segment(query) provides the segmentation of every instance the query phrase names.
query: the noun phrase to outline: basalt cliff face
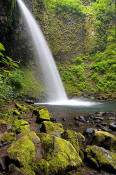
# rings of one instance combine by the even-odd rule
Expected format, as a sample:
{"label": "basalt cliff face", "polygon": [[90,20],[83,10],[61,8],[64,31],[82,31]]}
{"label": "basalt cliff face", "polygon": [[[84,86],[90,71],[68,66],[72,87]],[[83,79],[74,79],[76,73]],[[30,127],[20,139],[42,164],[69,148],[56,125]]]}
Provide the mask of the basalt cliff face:
{"label": "basalt cliff face", "polygon": [[[64,10],[58,11],[52,10],[49,12],[47,8],[44,0],[25,0],[25,2],[35,16],[40,25],[43,32],[44,33],[49,45],[56,60],[63,61],[73,58],[74,58],[80,54],[86,54],[90,53],[93,49],[95,45],[95,29],[91,18],[82,14],[78,13],[72,13],[72,11],[68,10]],[[27,35],[27,31],[24,26],[24,22],[22,20],[16,0],[2,0],[0,3],[0,42],[1,42],[7,46],[8,50],[8,54],[13,57],[22,60],[30,60],[28,59],[34,57],[32,53],[31,55],[32,50],[32,46],[28,36]]]}

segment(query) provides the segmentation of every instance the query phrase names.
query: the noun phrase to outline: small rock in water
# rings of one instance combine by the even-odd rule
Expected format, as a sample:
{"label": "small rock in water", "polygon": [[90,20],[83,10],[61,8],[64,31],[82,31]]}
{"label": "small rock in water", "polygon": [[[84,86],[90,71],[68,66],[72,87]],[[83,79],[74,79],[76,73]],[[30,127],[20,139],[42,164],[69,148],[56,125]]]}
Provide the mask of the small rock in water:
{"label": "small rock in water", "polygon": [[64,118],[61,119],[64,121],[66,121],[66,119]]}
{"label": "small rock in water", "polygon": [[109,117],[108,121],[109,120],[116,120],[116,118],[114,117]]}
{"label": "small rock in water", "polygon": [[95,117],[94,120],[99,120],[103,121],[105,119],[102,117]]}
{"label": "small rock in water", "polygon": [[74,119],[81,122],[86,122],[85,118],[83,117],[85,116],[78,116],[80,117],[75,117]]}
{"label": "small rock in water", "polygon": [[85,131],[84,132],[83,134],[86,136],[90,136],[95,132],[95,128],[89,128]]}
{"label": "small rock in water", "polygon": [[105,122],[101,123],[102,126],[107,126],[107,123],[103,123]]}
{"label": "small rock in water", "polygon": [[75,124],[75,125],[79,127],[83,126],[83,123],[81,122],[76,121]]}
{"label": "small rock in water", "polygon": [[116,131],[116,123],[111,123],[109,126],[110,129],[114,131]]}

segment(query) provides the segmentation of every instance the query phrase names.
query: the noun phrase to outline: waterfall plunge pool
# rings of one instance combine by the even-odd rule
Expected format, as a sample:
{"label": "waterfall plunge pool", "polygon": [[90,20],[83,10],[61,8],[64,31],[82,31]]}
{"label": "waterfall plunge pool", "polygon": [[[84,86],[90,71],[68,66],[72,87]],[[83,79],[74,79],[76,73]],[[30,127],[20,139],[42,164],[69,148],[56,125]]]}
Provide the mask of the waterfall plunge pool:
{"label": "waterfall plunge pool", "polygon": [[116,102],[96,101],[90,100],[83,98],[75,98],[73,99],[57,101],[43,102],[41,104],[41,102],[33,104],[36,106],[45,106],[56,109],[63,110],[63,108],[66,112],[66,110],[69,111],[86,112],[86,113],[89,112],[116,112]]}

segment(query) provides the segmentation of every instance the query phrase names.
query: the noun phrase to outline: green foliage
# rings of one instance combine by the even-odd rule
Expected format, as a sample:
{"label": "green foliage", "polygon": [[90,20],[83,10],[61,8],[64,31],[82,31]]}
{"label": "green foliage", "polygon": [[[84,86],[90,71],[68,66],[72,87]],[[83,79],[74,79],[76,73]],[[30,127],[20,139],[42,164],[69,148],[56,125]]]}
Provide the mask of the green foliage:
{"label": "green foliage", "polygon": [[0,43],[0,51],[5,51],[5,49],[2,43]]}
{"label": "green foliage", "polygon": [[8,84],[12,86],[14,90],[20,90],[24,85],[24,72],[18,69],[13,71],[12,71],[9,77],[8,78]]}
{"label": "green foliage", "polygon": [[75,64],[73,63],[77,64],[81,64],[83,62],[83,58],[82,57],[78,57],[74,59],[71,59],[71,63],[72,63]]}
{"label": "green foliage", "polygon": [[4,53],[5,49],[2,43],[0,43],[0,67],[5,67],[15,69],[13,68],[18,68],[18,65],[14,62],[12,58],[9,57],[2,53],[3,51]]}
{"label": "green foliage", "polygon": [[[58,66],[59,70],[61,74],[61,76],[64,82],[64,85],[68,93],[72,94],[76,94],[80,95],[84,94],[86,95],[88,94],[93,95],[97,94],[97,96],[104,97],[106,98],[109,97],[115,98],[116,86],[116,44],[114,43],[109,43],[107,46],[106,50],[103,52],[98,52],[95,54],[91,54],[87,56],[79,57],[76,58],[77,59],[71,59],[72,60],[61,65],[59,63]],[[79,59],[82,62],[75,61]]]}
{"label": "green foliage", "polygon": [[81,0],[75,0],[77,1],[73,0],[51,0],[47,1],[49,0],[44,0],[45,5],[49,13],[50,12],[54,9],[56,13],[60,13],[61,11],[65,11],[78,14],[81,14],[82,12],[80,1]]}
{"label": "green foliage", "polygon": [[73,65],[72,65],[70,69],[72,73],[76,75],[77,76],[79,80],[84,80],[85,79],[84,70],[84,66],[82,65],[77,66]]}

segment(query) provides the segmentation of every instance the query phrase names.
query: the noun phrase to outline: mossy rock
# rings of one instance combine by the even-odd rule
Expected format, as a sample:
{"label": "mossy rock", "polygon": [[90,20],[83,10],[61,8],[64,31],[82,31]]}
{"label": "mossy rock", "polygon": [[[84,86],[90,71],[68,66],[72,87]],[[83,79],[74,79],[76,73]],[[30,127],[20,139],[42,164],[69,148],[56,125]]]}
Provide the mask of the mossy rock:
{"label": "mossy rock", "polygon": [[20,175],[35,175],[34,171],[33,170],[32,171],[30,167],[22,168],[17,167],[13,164],[10,164],[9,167],[9,175],[15,175],[13,174]]}
{"label": "mossy rock", "polygon": [[0,125],[7,125],[7,122],[4,120],[0,119]]}
{"label": "mossy rock", "polygon": [[71,142],[71,143],[75,148],[75,150],[76,148],[78,152],[79,148],[79,147],[82,147],[82,145],[85,140],[85,138],[81,133],[70,130],[65,130],[63,134],[62,133],[62,138]]}
{"label": "mossy rock", "polygon": [[10,144],[14,141],[16,140],[16,134],[11,132],[7,133],[5,133],[1,138],[1,143],[4,144],[5,143]]}
{"label": "mossy rock", "polygon": [[107,149],[113,152],[116,152],[116,137],[113,135],[107,132],[103,131],[95,131],[95,132],[92,138],[91,143],[93,145],[95,145],[103,147],[106,149]]}
{"label": "mossy rock", "polygon": [[39,135],[46,155],[46,158],[44,160],[40,160],[37,164],[39,168],[35,170],[38,170],[38,174],[40,172],[45,172],[42,175],[54,174],[53,175],[60,173],[64,173],[70,169],[76,169],[76,168],[81,166],[82,161],[78,154],[76,150],[70,142],[65,140],[58,137],[47,134],[41,134]]}
{"label": "mossy rock", "polygon": [[63,127],[61,123],[55,123],[48,121],[44,121],[42,124],[41,129],[40,127],[40,131],[50,134],[52,134],[56,136],[59,136],[59,138],[64,131]]}
{"label": "mossy rock", "polygon": [[29,110],[23,105],[21,105],[17,103],[16,105],[15,103],[16,108],[21,112],[27,112]]}
{"label": "mossy rock", "polygon": [[109,172],[114,173],[116,173],[116,154],[105,149],[101,147],[100,147],[93,145],[95,146],[88,146],[85,151],[86,156],[86,160],[88,164],[89,165],[90,165],[100,170],[101,169],[102,169]]}
{"label": "mossy rock", "polygon": [[[34,158],[36,157],[36,149],[35,145],[40,143],[40,139],[39,138],[36,134],[35,132],[31,132],[28,134],[23,136],[12,144],[11,147],[9,147],[7,151],[9,158],[13,160],[18,161],[20,165],[24,170],[24,172],[28,172],[27,174],[32,171],[32,165],[31,167]],[[29,174],[31,175],[31,173]]]}
{"label": "mossy rock", "polygon": [[17,110],[13,110],[12,113],[13,111],[13,115],[20,115],[20,112]]}
{"label": "mossy rock", "polygon": [[80,155],[81,158],[84,159],[84,155],[82,150],[81,149],[83,145],[83,140],[84,142],[85,138],[81,133],[70,130],[68,130],[64,131],[64,133],[62,134],[62,138],[68,141],[73,145],[76,150]]}
{"label": "mossy rock", "polygon": [[44,108],[46,107],[40,107],[42,108],[39,107],[35,109],[34,108],[33,115],[34,113],[37,117],[37,122],[40,123],[44,121],[50,121],[51,116],[47,109]]}
{"label": "mossy rock", "polygon": [[12,130],[16,132],[17,133],[25,133],[30,131],[30,126],[28,122],[22,119],[20,120],[16,119],[18,120],[15,120],[13,125]]}

